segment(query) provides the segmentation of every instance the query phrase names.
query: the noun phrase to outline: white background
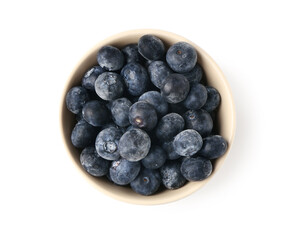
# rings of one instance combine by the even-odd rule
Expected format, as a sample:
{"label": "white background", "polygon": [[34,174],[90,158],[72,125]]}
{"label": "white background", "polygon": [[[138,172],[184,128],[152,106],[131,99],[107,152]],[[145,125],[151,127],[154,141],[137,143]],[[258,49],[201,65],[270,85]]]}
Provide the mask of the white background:
{"label": "white background", "polygon": [[[0,78],[1,84],[0,101],[1,105],[0,130],[1,151],[0,180],[0,239],[177,239],[297,239],[298,144],[297,127],[298,36],[297,31],[298,16],[295,1],[139,1],[97,1],[0,1]],[[76,170],[63,147],[59,130],[59,109],[62,92],[71,71],[82,56],[99,41],[115,33],[136,28],[154,28],[174,32],[195,42],[210,54],[222,69],[231,86],[237,110],[237,131],[233,147],[223,167],[205,187],[185,199],[169,204],[157,206],[136,206],[113,200],[94,189]]]}

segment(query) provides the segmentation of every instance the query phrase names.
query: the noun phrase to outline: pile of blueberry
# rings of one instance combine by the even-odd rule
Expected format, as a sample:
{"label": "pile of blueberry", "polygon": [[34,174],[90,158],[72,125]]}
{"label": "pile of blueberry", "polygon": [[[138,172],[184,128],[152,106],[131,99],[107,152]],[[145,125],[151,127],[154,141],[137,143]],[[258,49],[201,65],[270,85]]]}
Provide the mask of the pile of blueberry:
{"label": "pile of blueberry", "polygon": [[143,35],[136,44],[129,44],[120,50],[113,46],[104,46],[98,51],[97,58],[98,66],[94,66],[86,72],[82,79],[81,86],[75,86],[68,91],[66,98],[67,109],[76,115],[77,122],[72,131],[71,138],[72,143],[76,148],[83,149],[80,156],[80,161],[84,169],[93,176],[98,177],[106,176],[109,180],[118,185],[129,185],[136,192],[143,195],[150,195],[163,188],[172,189],[180,188],[188,181],[202,181],[212,173],[212,161],[224,154],[227,148],[227,141],[221,136],[217,135],[213,125],[216,111],[221,99],[217,89],[202,84],[204,77],[203,70],[197,62],[197,52],[191,45],[185,42],[179,42],[166,49],[164,43],[154,35]]}

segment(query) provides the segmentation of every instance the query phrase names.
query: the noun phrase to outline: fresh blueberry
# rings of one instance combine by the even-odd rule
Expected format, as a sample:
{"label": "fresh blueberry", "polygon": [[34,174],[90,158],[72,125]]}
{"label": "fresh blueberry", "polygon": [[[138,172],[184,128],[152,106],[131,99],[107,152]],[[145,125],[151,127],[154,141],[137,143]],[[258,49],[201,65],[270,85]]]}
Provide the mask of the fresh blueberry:
{"label": "fresh blueberry", "polygon": [[97,134],[98,133],[97,128],[94,127],[83,120],[82,120],[76,124],[72,131],[71,136],[71,141],[74,146],[78,148],[84,148],[93,144]]}
{"label": "fresh blueberry", "polygon": [[147,195],[151,195],[154,193],[159,189],[161,182],[161,177],[159,171],[156,169],[152,169],[142,168],[138,176],[130,183],[130,185],[133,191],[142,195],[149,196]]}
{"label": "fresh blueberry", "polygon": [[140,38],[138,44],[138,50],[141,55],[148,60],[158,60],[162,58],[164,56],[165,52],[165,47],[163,43],[160,39],[155,36],[148,34],[149,35],[145,35]]}
{"label": "fresh blueberry", "polygon": [[203,75],[203,70],[199,64],[196,64],[194,68],[190,71],[182,74],[183,75],[187,78],[190,84],[191,85],[195,83],[200,83],[202,79]]}
{"label": "fresh blueberry", "polygon": [[181,173],[180,169],[181,167],[181,161],[168,161],[160,168],[160,172],[163,185],[168,189],[177,189],[183,186],[186,182],[186,180]]}
{"label": "fresh blueberry", "polygon": [[170,142],[163,142],[162,144],[162,148],[166,151],[167,155],[167,159],[170,160],[175,160],[181,157],[175,150],[174,148],[173,141],[168,141]]}
{"label": "fresh blueberry", "polygon": [[167,52],[166,56],[166,60],[171,69],[178,73],[185,73],[191,71],[195,66],[197,62],[197,54],[195,48],[189,44],[185,42],[178,42],[170,47]]}
{"label": "fresh blueberry", "polygon": [[207,100],[204,106],[203,107],[206,111],[210,112],[214,110],[219,106],[221,99],[219,92],[214,88],[209,86],[206,87],[208,98],[207,96]]}
{"label": "fresh blueberry", "polygon": [[122,132],[118,129],[114,127],[110,127],[103,130],[97,135],[95,143],[95,147],[98,154],[103,158],[107,160],[118,160],[120,156],[119,145],[119,141],[122,135]]}
{"label": "fresh blueberry", "polygon": [[159,139],[162,141],[171,141],[173,137],[175,137],[178,133],[182,131],[184,127],[184,119],[179,114],[175,113],[170,113],[161,118],[158,124],[155,132],[158,139]]}
{"label": "fresh blueberry", "polygon": [[112,72],[105,72],[100,75],[99,76],[95,82],[95,90],[98,96],[103,99],[106,100],[113,100],[118,98],[122,96],[123,95],[124,87],[123,85],[121,76],[119,74]]}
{"label": "fresh blueberry", "polygon": [[146,60],[139,54],[138,49],[138,44],[128,44],[130,45],[126,45],[122,50],[122,54],[123,53],[126,60],[126,64],[127,63],[135,62],[142,63]]}
{"label": "fresh blueberry", "polygon": [[114,100],[112,103],[110,111],[111,111],[112,117],[114,121],[117,125],[121,127],[125,127],[129,125],[129,108],[131,107],[132,103],[126,98],[121,98]]}
{"label": "fresh blueberry", "polygon": [[123,77],[128,93],[132,95],[133,96],[139,96],[145,92],[147,88],[149,80],[149,78],[148,74],[146,70],[143,66],[138,63],[129,63],[122,68],[121,72],[121,76]]}
{"label": "fresh blueberry", "polygon": [[97,58],[98,64],[104,69],[109,71],[113,71],[120,70],[122,67],[124,63],[124,56],[122,52],[117,48],[112,46],[104,46],[98,51]]}
{"label": "fresh blueberry", "polygon": [[209,159],[215,159],[220,157],[226,152],[228,145],[227,141],[221,136],[219,135],[213,135],[203,139],[203,145],[199,152],[198,153],[199,156],[201,156],[205,157]]}
{"label": "fresh blueberry", "polygon": [[160,89],[164,80],[172,73],[172,71],[165,62],[161,61],[152,61],[148,67],[148,71],[150,78],[151,82],[158,88]]}
{"label": "fresh blueberry", "polygon": [[108,123],[103,126],[102,126],[101,130],[108,129],[106,128],[113,127],[119,130],[123,133],[127,132],[126,131],[126,128],[124,127],[120,127],[113,122],[110,122]]}
{"label": "fresh blueberry", "polygon": [[86,102],[90,100],[90,98],[86,89],[80,86],[75,86],[69,90],[66,96],[66,105],[69,111],[70,111],[75,114],[77,114],[82,110],[83,106]]}
{"label": "fresh blueberry", "polygon": [[139,162],[131,162],[125,159],[120,159],[116,161],[113,161],[109,171],[110,177],[113,182],[119,185],[126,185],[133,181],[136,178],[140,171],[141,165]]}
{"label": "fresh blueberry", "polygon": [[209,113],[206,111],[202,109],[198,109],[200,110],[190,110],[186,112],[183,116],[185,121],[186,128],[189,129],[193,129],[200,133],[201,136],[203,137],[207,136],[211,133],[213,126],[213,121]]}
{"label": "fresh blueberry", "polygon": [[101,67],[99,66],[94,66],[88,70],[85,74],[82,79],[82,86],[87,89],[93,91],[95,91],[95,82],[98,76],[104,72],[106,71]]}
{"label": "fresh blueberry", "polygon": [[129,112],[129,121],[133,126],[141,128],[147,130],[151,130],[156,126],[157,122],[157,115],[155,110],[153,106],[147,102],[143,101],[140,101],[135,103],[130,107]]}
{"label": "fresh blueberry", "polygon": [[187,129],[189,130],[185,130],[176,135],[174,139],[173,144],[175,151],[181,156],[191,156],[198,152],[201,148],[203,144],[203,141],[201,135],[196,131],[192,129]]}
{"label": "fresh blueberry", "polygon": [[83,106],[82,113],[84,120],[93,126],[98,127],[98,126],[102,126],[108,122],[109,120],[109,113],[107,109],[103,103],[97,100],[93,100],[88,102]]}
{"label": "fresh blueberry", "polygon": [[199,109],[206,103],[207,97],[207,92],[206,88],[202,84],[196,83],[194,83],[191,87],[189,92],[186,98],[183,102],[184,106],[189,109],[193,109],[194,110]]}
{"label": "fresh blueberry", "polygon": [[163,83],[161,87],[161,95],[165,98],[167,102],[172,103],[178,103],[184,100],[187,96],[190,88],[188,80],[182,75],[180,74],[170,74],[163,82]]}
{"label": "fresh blueberry", "polygon": [[133,128],[128,131],[122,135],[119,142],[120,156],[130,161],[138,161],[146,157],[149,151],[151,146],[151,142],[150,138],[146,132],[140,129],[136,128]]}
{"label": "fresh blueberry", "polygon": [[94,147],[87,147],[81,152],[80,156],[80,160],[81,164],[86,171],[91,175],[96,177],[100,177],[106,175],[109,169],[109,167],[110,163],[99,156],[96,151]]}
{"label": "fresh blueberry", "polygon": [[196,158],[186,158],[182,161],[181,168],[181,172],[184,177],[189,181],[201,181],[207,178],[211,174],[213,169],[211,161],[202,157],[198,157]]}
{"label": "fresh blueberry", "polygon": [[155,109],[159,117],[161,117],[168,113],[168,104],[158,91],[148,91],[140,96],[139,101],[144,101],[152,105]]}
{"label": "fresh blueberry", "polygon": [[147,156],[141,160],[144,167],[150,169],[157,169],[159,168],[165,163],[166,159],[166,152],[160,147],[156,145],[153,145],[150,150]]}

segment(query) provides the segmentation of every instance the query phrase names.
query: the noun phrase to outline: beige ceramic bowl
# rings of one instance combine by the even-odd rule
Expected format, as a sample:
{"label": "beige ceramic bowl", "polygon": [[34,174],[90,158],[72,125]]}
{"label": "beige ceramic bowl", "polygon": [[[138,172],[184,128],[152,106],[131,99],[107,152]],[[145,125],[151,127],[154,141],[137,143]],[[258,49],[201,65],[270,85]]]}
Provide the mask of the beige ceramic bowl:
{"label": "beige ceramic bowl", "polygon": [[[61,129],[66,149],[73,164],[79,170],[80,174],[99,190],[105,194],[119,200],[134,204],[150,205],[167,203],[181,199],[196,191],[207,183],[220,168],[230,151],[234,136],[235,130],[235,111],[233,99],[229,85],[222,72],[210,56],[202,49],[192,42],[178,35],[166,31],[148,29],[134,30],[121,33],[108,38],[100,42],[85,55],[74,69],[66,83],[66,86],[64,90],[61,105]],[[207,84],[216,88],[221,93],[221,103],[218,114],[218,122],[219,134],[223,136],[228,142],[228,149],[225,155],[215,161],[213,174],[204,181],[193,182],[189,182],[181,188],[176,190],[166,190],[150,196],[143,196],[135,193],[130,188],[114,185],[104,178],[99,178],[93,177],[86,173],[80,164],[79,159],[80,151],[71,144],[70,138],[71,132],[76,122],[74,115],[67,110],[65,102],[65,96],[69,89],[74,86],[79,85],[84,74],[88,69],[97,64],[96,57],[97,52],[102,46],[111,45],[121,48],[127,44],[133,43],[137,43],[139,38],[146,34],[152,34],[158,37],[168,46],[180,41],[184,41],[189,43],[196,48],[198,55],[198,62],[203,68],[206,75]]]}

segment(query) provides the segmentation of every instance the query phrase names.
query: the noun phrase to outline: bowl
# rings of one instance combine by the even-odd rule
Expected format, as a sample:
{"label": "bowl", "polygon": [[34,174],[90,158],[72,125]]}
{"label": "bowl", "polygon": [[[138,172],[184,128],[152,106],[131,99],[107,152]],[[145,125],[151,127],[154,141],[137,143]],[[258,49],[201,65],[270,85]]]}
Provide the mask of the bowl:
{"label": "bowl", "polygon": [[[227,157],[233,142],[235,131],[235,109],[232,94],[228,83],[220,69],[211,57],[202,49],[194,43],[183,37],[167,31],[148,29],[141,29],[123,32],[110,37],[100,42],[94,47],[81,59],[68,78],[63,94],[61,104],[61,131],[66,150],[69,154],[71,161],[78,170],[81,175],[97,189],[107,195],[113,198],[133,204],[151,205],[167,203],[181,199],[193,193],[205,185],[214,175],[220,168]],[[110,182],[105,178],[97,178],[90,175],[83,169],[79,161],[80,151],[73,146],[70,140],[71,132],[76,122],[75,117],[66,107],[65,98],[69,89],[74,86],[79,85],[84,74],[88,69],[97,64],[96,56],[99,49],[106,45],[112,45],[121,48],[126,45],[132,43],[137,43],[139,38],[146,34],[152,34],[158,37],[164,42],[167,47],[177,42],[182,41],[188,42],[196,49],[198,56],[198,62],[203,68],[205,73],[207,84],[216,88],[219,92],[221,96],[221,103],[218,110],[217,121],[218,133],[226,139],[228,143],[228,148],[225,154],[221,157],[214,161],[214,169],[211,175],[206,180],[194,182],[189,182],[180,189],[160,191],[152,196],[145,196],[135,193],[131,188],[118,186]]]}

